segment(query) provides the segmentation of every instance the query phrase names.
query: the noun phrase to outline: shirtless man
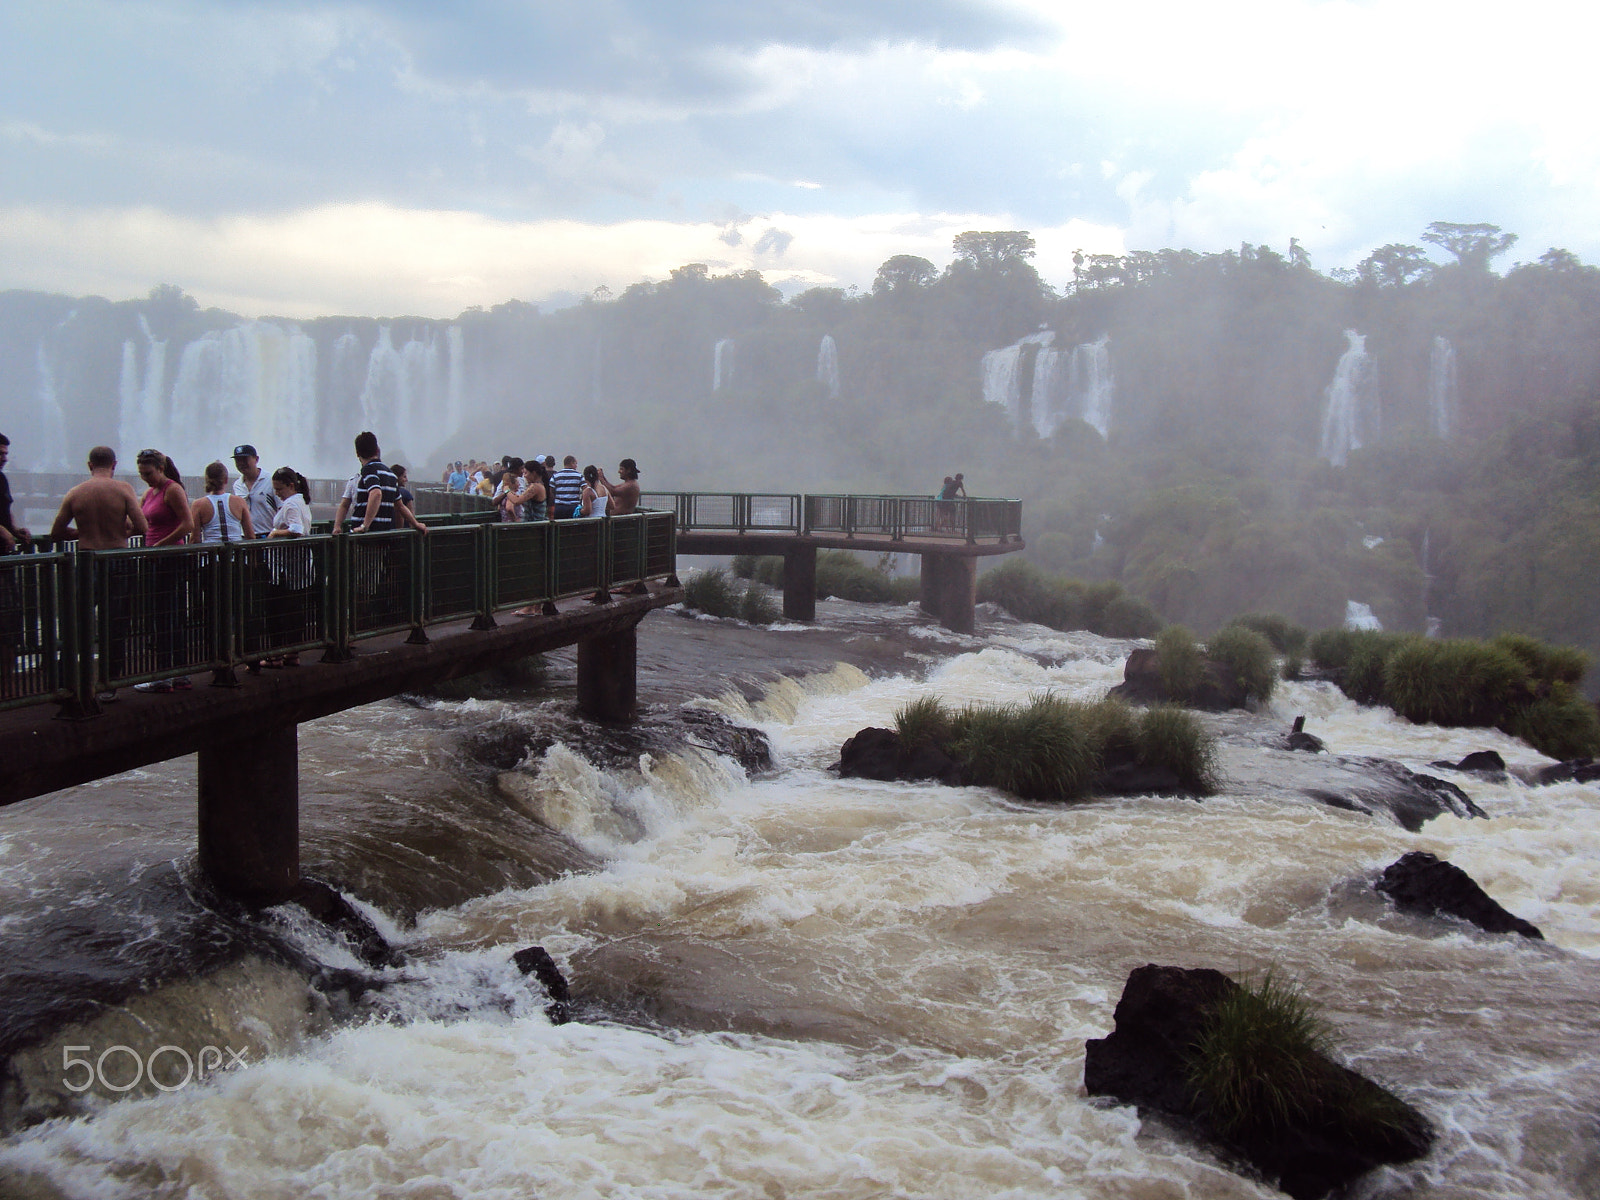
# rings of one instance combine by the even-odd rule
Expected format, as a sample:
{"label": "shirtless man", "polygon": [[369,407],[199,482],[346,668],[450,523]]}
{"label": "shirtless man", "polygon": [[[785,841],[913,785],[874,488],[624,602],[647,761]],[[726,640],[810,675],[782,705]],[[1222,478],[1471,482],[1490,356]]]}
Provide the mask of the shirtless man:
{"label": "shirtless man", "polygon": [[641,490],[638,478],[640,473],[634,459],[626,458],[619,463],[619,471],[622,477],[621,482],[613,483],[608,480],[603,470],[599,471],[600,481],[608,487],[610,495],[607,511],[608,515],[617,516],[630,514],[637,510]]}
{"label": "shirtless man", "polygon": [[88,462],[91,478],[73,487],[64,498],[51,530],[51,538],[57,542],[76,537],[79,548],[85,550],[126,549],[130,534],[144,534],[148,527],[138,499],[130,485],[113,477],[117,461],[113,449],[97,445],[89,453]]}

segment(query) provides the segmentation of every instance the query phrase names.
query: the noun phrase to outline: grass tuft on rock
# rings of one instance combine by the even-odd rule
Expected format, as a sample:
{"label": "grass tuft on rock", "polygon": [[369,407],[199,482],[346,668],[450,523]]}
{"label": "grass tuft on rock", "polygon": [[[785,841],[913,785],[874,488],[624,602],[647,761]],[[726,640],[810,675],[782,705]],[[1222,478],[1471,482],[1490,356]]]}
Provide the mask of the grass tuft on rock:
{"label": "grass tuft on rock", "polygon": [[977,599],[997,604],[1018,618],[1065,631],[1085,629],[1107,637],[1151,637],[1162,627],[1162,620],[1148,604],[1125,591],[1121,584],[1111,581],[1088,583],[1044,572],[1022,558],[1012,557],[994,569],[983,572],[977,580]]}
{"label": "grass tuft on rock", "polygon": [[734,582],[724,568],[719,567],[700,572],[686,580],[683,604],[687,607],[712,616],[742,619],[753,624],[769,624],[778,619],[781,610],[758,584]]}
{"label": "grass tuft on rock", "polygon": [[1219,1131],[1229,1137],[1244,1139],[1263,1137],[1312,1122],[1332,1099],[1326,1057],[1332,1045],[1331,1031],[1299,987],[1268,972],[1259,981],[1242,983],[1213,1007],[1192,1051],[1188,1080]]}
{"label": "grass tuft on rock", "polygon": [[898,710],[895,715],[896,730],[903,745],[909,748],[921,744],[942,746],[951,739],[954,729],[954,716],[938,697],[922,696]]}
{"label": "grass tuft on rock", "polygon": [[1162,630],[1156,635],[1155,641],[1162,687],[1168,697],[1177,702],[1189,701],[1199,688],[1205,672],[1205,656],[1189,630],[1181,625],[1172,625]]}
{"label": "grass tuft on rock", "polygon": [[1276,653],[1290,656],[1303,656],[1309,639],[1309,633],[1305,628],[1276,613],[1261,614],[1253,613],[1234,618],[1229,624],[1241,626],[1266,638]]}
{"label": "grass tuft on rock", "polygon": [[1206,644],[1206,658],[1223,665],[1234,677],[1248,698],[1260,702],[1271,699],[1278,677],[1278,670],[1272,645],[1264,636],[1236,623],[1220,630]]}
{"label": "grass tuft on rock", "polygon": [[1176,707],[1161,706],[1138,712],[1117,699],[1083,703],[1044,693],[1020,705],[970,705],[953,710],[937,697],[920,697],[895,712],[895,726],[905,748],[933,744],[961,763],[966,778],[976,785],[996,787],[1030,800],[1070,800],[1090,792],[1097,774],[1111,761],[1168,768],[1186,791],[1202,795],[1214,790],[1214,741],[1192,714]]}

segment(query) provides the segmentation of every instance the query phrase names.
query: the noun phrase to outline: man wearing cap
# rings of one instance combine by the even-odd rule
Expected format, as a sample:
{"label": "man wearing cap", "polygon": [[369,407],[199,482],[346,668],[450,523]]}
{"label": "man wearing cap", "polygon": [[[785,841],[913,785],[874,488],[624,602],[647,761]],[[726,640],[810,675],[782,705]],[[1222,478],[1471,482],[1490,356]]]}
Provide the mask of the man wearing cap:
{"label": "man wearing cap", "polygon": [[246,499],[254,528],[258,537],[266,537],[271,530],[274,516],[280,504],[269,479],[259,468],[257,452],[253,445],[244,444],[233,447],[233,461],[240,475],[233,485],[233,493]]}

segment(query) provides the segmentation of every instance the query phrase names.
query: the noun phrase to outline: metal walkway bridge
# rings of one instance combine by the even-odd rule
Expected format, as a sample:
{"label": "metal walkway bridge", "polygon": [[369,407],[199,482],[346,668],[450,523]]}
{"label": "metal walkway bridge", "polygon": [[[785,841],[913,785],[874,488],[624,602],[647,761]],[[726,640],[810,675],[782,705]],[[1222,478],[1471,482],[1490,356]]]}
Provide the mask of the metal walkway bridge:
{"label": "metal walkway bridge", "polygon": [[[923,555],[923,603],[950,624],[970,623],[975,557],[1021,549],[1018,501],[934,501],[926,498],[679,493],[647,495],[646,510],[624,516],[506,524],[480,499],[417,489],[418,510],[430,527],[425,537],[409,531],[104,551],[56,547],[0,559],[0,806],[169,758],[198,753],[199,855],[202,871],[220,891],[250,902],[276,903],[298,887],[298,723],[558,647],[578,645],[578,706],[598,720],[631,721],[636,703],[636,626],[650,611],[682,600],[675,564],[678,553],[779,553],[785,557],[785,611],[813,617],[817,547],[904,550]],[[129,689],[140,682],[188,679],[199,686],[158,696]],[[252,672],[252,664],[288,655],[307,656],[299,669]]]}

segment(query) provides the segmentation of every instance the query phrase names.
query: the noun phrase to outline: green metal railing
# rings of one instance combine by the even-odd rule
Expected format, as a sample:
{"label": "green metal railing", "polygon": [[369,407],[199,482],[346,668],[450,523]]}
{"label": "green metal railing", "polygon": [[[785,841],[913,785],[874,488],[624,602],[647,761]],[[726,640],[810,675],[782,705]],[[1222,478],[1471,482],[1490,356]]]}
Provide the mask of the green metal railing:
{"label": "green metal railing", "polygon": [[955,539],[971,542],[990,540],[1004,542],[1021,537],[1021,500],[966,498],[949,501],[920,496],[729,493],[648,493],[641,497],[642,504],[676,513],[681,533],[708,532],[870,535],[887,536],[893,539]]}
{"label": "green metal railing", "polygon": [[408,531],[103,551],[35,553],[0,557],[0,709],[56,701],[74,716],[96,712],[95,694],[136,683],[212,672],[211,683],[230,683],[236,668],[270,657],[321,649],[327,662],[346,659],[360,640],[410,630],[412,641],[425,641],[428,624],[472,618],[475,628],[492,628],[496,611],[581,595],[609,596],[609,589],[675,574],[675,514],[643,511],[625,516],[523,524],[431,523],[427,537]]}

